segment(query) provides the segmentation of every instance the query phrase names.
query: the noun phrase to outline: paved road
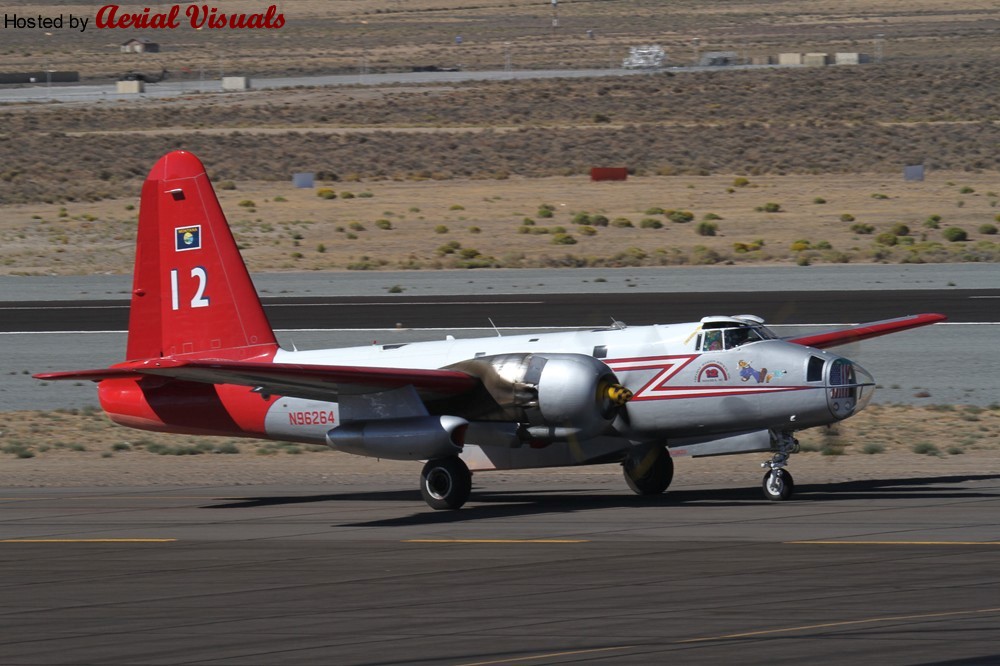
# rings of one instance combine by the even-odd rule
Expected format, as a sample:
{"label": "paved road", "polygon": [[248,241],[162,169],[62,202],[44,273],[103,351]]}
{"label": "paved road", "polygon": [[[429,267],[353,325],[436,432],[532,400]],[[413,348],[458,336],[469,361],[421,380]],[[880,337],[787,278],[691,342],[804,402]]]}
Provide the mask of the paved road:
{"label": "paved road", "polygon": [[[473,81],[501,81],[558,78],[595,78],[661,74],[665,72],[673,73],[719,71],[719,67],[675,67],[668,70],[650,70],[611,68],[604,69],[542,70],[493,70],[477,71],[366,73],[291,77],[251,78],[251,90],[267,90],[319,86],[367,86],[445,84]],[[154,98],[169,98],[195,94],[222,93],[222,79],[191,79],[185,80],[169,79],[161,83],[147,84],[143,94],[118,94],[116,84],[50,85],[41,84],[25,87],[0,87],[0,103],[35,102],[85,102],[104,101],[117,103]],[[795,67],[783,65],[726,66],[726,71]],[[242,76],[237,72],[228,75]]]}
{"label": "paved road", "polygon": [[[284,89],[305,86],[329,86],[417,84],[442,84],[481,80],[518,80],[548,78],[587,78],[651,74],[650,70],[608,69],[560,70],[481,71],[379,73],[267,78],[252,78],[250,88],[258,90]],[[169,79],[161,83],[146,84],[144,94],[118,94],[114,84],[62,85],[0,88],[0,103],[31,102],[89,102],[100,101],[117,102],[138,101],[150,98],[168,98],[199,93],[222,93],[221,79],[183,80]],[[700,68],[689,68],[694,71]]]}
{"label": "paved road", "polygon": [[[468,507],[455,513],[432,512],[421,504],[409,478],[404,482],[376,477],[353,484],[310,487],[24,489],[2,491],[0,514],[0,664],[550,664],[565,663],[804,664],[994,664],[1000,662],[1000,584],[996,564],[1000,551],[1000,473],[978,475],[801,485],[797,501],[775,505],[759,499],[758,490],[707,485],[682,487],[649,504],[592,476],[561,475],[542,484],[513,476],[482,478]],[[99,539],[166,539],[170,541],[87,541]]]}
{"label": "paved road", "polygon": [[[805,292],[788,291],[744,293],[624,293],[499,295],[348,297],[314,297],[264,298],[264,304],[273,327],[281,329],[342,329],[391,328],[398,323],[407,328],[466,328],[487,325],[490,318],[501,327],[605,326],[614,318],[636,325],[697,320],[708,314],[754,313],[775,324],[820,324],[868,321],[924,312],[940,312],[957,322],[996,322],[1000,289],[866,291],[862,297],[855,291]],[[0,331],[78,331],[127,330],[128,302],[116,299],[84,302],[50,301],[0,302]]]}

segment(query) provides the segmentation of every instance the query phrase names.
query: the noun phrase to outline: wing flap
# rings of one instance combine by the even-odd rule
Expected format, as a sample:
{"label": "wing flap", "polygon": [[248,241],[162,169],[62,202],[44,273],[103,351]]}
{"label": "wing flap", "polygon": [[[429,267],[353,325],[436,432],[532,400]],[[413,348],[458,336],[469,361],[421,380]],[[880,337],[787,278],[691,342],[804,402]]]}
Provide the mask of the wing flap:
{"label": "wing flap", "polygon": [[945,321],[947,317],[941,314],[931,313],[921,314],[867,323],[833,331],[786,338],[787,341],[806,346],[822,349],[850,343]]}
{"label": "wing flap", "polygon": [[474,389],[480,381],[464,372],[449,370],[345,366],[327,366],[230,361],[189,361],[166,358],[158,358],[104,369],[37,374],[36,378],[46,380],[92,380],[117,379],[150,375],[200,383],[241,385],[251,387],[262,393],[321,400],[335,400],[341,395],[361,395],[412,386],[423,399],[434,399],[458,395]]}

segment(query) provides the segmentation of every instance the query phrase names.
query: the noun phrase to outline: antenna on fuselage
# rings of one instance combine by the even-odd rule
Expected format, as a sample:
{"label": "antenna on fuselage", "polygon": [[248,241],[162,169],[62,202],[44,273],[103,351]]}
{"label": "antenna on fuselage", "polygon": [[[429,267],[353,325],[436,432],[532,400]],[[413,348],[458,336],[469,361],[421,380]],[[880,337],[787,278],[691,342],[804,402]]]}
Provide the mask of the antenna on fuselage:
{"label": "antenna on fuselage", "polygon": [[489,322],[496,332],[498,337],[502,337],[502,335],[500,331],[491,318],[487,317]]}

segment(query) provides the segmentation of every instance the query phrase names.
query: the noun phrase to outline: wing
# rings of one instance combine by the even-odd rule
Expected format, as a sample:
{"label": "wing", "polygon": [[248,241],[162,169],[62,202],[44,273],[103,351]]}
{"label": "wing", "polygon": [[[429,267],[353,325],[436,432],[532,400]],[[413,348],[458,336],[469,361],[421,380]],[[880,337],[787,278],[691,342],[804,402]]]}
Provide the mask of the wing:
{"label": "wing", "polygon": [[822,349],[849,343],[945,321],[947,317],[943,315],[934,313],[926,313],[862,324],[829,332],[792,337],[785,340],[802,345]]}
{"label": "wing", "polygon": [[446,370],[343,366],[327,366],[236,361],[188,361],[165,358],[159,358],[102,369],[35,374],[35,378],[43,380],[98,380],[159,376],[200,383],[241,385],[251,387],[260,393],[327,401],[336,400],[339,396],[381,392],[412,385],[422,399],[431,400],[459,395],[474,390],[480,383],[479,379],[460,371]]}

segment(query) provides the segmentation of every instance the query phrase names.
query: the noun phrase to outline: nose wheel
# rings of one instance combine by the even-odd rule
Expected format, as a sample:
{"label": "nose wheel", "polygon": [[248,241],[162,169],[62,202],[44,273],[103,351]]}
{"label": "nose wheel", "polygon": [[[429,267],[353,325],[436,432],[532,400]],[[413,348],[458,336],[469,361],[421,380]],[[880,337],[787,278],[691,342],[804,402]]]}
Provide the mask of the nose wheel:
{"label": "nose wheel", "polygon": [[761,464],[762,467],[767,469],[762,481],[762,487],[765,498],[772,501],[783,501],[791,497],[794,489],[794,482],[792,476],[785,468],[791,454],[798,452],[800,443],[789,433],[775,433],[777,447],[771,459]]}
{"label": "nose wheel", "polygon": [[794,489],[794,482],[790,473],[785,469],[776,469],[768,470],[763,477],[762,485],[763,493],[768,500],[775,501],[782,501],[787,499],[791,496]]}

